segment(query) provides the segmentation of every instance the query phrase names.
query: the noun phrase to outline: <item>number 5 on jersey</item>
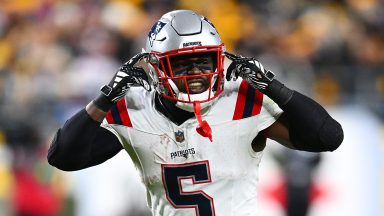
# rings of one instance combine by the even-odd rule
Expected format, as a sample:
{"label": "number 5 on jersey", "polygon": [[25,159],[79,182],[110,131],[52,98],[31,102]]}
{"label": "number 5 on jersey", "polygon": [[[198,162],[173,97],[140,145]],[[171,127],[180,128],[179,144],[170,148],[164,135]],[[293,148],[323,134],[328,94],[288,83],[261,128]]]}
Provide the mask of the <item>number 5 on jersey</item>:
{"label": "number 5 on jersey", "polygon": [[208,195],[202,190],[184,192],[181,183],[182,179],[191,179],[194,184],[202,184],[211,182],[211,177],[209,171],[209,165],[208,161],[201,161],[199,162],[190,163],[182,164],[162,164],[162,172],[163,184],[165,188],[167,198],[170,203],[176,208],[195,208],[196,214],[198,216],[215,216],[213,198]]}

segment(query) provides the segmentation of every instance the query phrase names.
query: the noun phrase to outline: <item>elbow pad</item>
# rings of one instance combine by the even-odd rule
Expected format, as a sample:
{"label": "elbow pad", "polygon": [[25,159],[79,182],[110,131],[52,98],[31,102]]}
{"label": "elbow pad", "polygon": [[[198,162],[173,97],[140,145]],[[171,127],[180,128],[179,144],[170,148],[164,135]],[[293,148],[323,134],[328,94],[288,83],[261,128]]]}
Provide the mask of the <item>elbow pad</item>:
{"label": "elbow pad", "polygon": [[95,135],[95,133],[101,124],[90,118],[85,109],[83,109],[68,120],[61,129],[58,130],[54,138],[48,151],[47,159],[50,164],[60,169],[65,170],[72,170],[71,166],[78,166],[80,167],[87,162],[90,158],[92,147],[90,140],[92,140]]}
{"label": "elbow pad", "polygon": [[338,148],[342,142],[344,137],[341,125],[329,115],[327,111],[319,104],[313,100],[301,94],[286,87],[281,83],[275,79],[271,83],[265,94],[277,103],[281,109],[285,112],[288,120],[290,141],[295,149],[313,152],[332,151]]}
{"label": "elbow pad", "polygon": [[290,139],[294,147],[299,150],[314,152],[333,151],[339,147],[343,140],[343,131],[341,125],[329,115],[327,111],[319,104],[311,99],[295,91],[292,96],[292,97],[285,105],[281,107],[287,115],[288,119]]}
{"label": "elbow pad", "polygon": [[341,126],[337,121],[330,117],[328,117],[325,121],[323,125],[320,129],[318,133],[319,139],[321,144],[324,148],[325,151],[333,151],[337,149],[341,144],[344,138],[343,130]]}
{"label": "elbow pad", "polygon": [[49,164],[65,171],[73,171],[82,169],[97,165],[107,160],[117,154],[122,148],[122,146],[114,134],[105,129],[100,127],[100,123],[92,119],[84,109],[83,109],[67,121],[63,127],[58,130],[49,149],[47,157]]}

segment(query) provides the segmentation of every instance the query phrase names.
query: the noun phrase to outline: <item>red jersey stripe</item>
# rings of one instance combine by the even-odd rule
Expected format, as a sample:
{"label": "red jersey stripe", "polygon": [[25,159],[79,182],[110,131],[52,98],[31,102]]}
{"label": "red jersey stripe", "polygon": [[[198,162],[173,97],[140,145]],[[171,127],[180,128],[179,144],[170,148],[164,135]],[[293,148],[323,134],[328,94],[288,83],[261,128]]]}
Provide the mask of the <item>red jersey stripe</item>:
{"label": "red jersey stripe", "polygon": [[254,103],[252,111],[252,116],[259,114],[261,110],[263,98],[263,93],[262,93],[258,90],[254,90],[256,91],[255,94]]}
{"label": "red jersey stripe", "polygon": [[106,119],[109,124],[114,124],[115,123],[112,115],[112,111],[110,110],[109,110],[106,115]]}
{"label": "red jersey stripe", "polygon": [[123,125],[130,127],[132,127],[132,124],[128,114],[128,110],[127,110],[125,98],[124,98],[117,102],[117,106],[121,120]]}

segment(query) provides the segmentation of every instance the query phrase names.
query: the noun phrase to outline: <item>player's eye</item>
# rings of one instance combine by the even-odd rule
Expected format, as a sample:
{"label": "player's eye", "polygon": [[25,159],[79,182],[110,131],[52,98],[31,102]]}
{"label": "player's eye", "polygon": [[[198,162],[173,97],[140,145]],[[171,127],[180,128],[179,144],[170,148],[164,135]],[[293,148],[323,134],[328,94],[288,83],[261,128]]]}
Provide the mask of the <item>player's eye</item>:
{"label": "player's eye", "polygon": [[189,69],[189,67],[184,67],[182,68],[174,68],[173,71],[174,76],[179,76],[186,75],[188,73]]}
{"label": "player's eye", "polygon": [[203,72],[214,71],[215,66],[213,61],[214,57],[211,53],[201,53],[199,54],[174,56],[169,59],[172,70],[173,77],[174,76],[182,76],[187,75],[189,71],[190,71],[194,68],[197,68]]}
{"label": "player's eye", "polygon": [[202,58],[198,60],[195,62],[198,64],[206,65],[210,64],[210,61],[206,58]]}

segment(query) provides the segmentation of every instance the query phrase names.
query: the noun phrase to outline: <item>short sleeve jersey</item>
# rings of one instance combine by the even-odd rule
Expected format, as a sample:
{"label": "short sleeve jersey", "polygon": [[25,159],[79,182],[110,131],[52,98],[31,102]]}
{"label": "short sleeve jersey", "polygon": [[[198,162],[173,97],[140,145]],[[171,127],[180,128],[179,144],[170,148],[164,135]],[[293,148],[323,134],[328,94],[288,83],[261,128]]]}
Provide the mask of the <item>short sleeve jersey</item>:
{"label": "short sleeve jersey", "polygon": [[212,130],[213,142],[195,132],[198,125],[196,118],[189,119],[180,125],[176,125],[155,109],[154,99],[155,91],[148,92],[141,88],[131,88],[125,97],[112,107],[103,122],[102,126],[114,133],[130,156],[139,172],[142,180],[146,187],[148,204],[154,216],[166,215],[189,216],[208,216],[212,215],[221,216],[234,216],[257,215],[258,209],[257,193],[258,167],[263,152],[254,152],[251,145],[252,141],[260,131],[270,126],[281,114],[282,110],[270,99],[244,81],[240,79],[238,81],[226,83],[224,91],[209,109],[202,114],[202,118],[207,121]]}

